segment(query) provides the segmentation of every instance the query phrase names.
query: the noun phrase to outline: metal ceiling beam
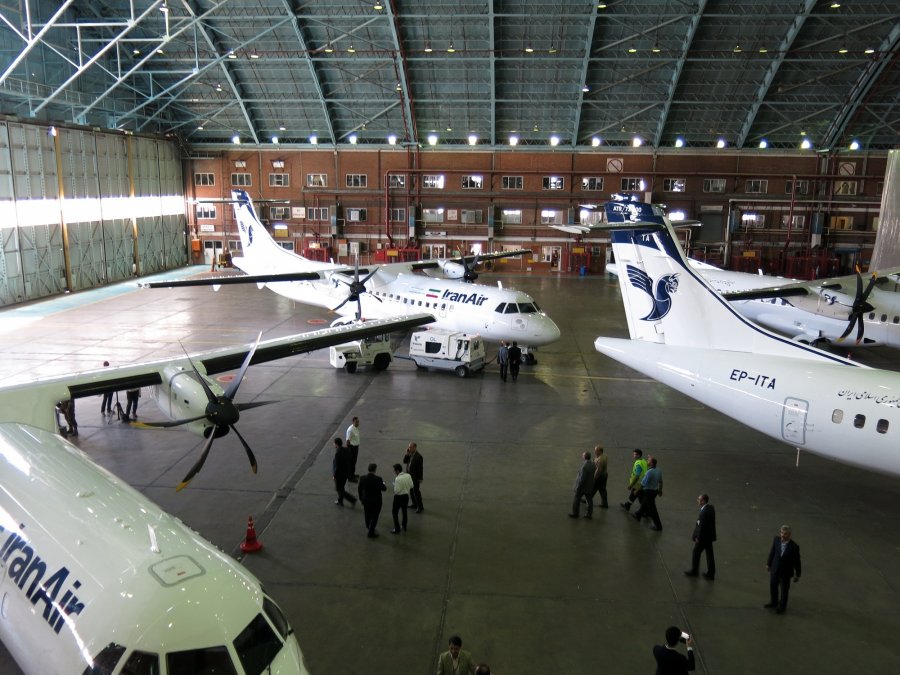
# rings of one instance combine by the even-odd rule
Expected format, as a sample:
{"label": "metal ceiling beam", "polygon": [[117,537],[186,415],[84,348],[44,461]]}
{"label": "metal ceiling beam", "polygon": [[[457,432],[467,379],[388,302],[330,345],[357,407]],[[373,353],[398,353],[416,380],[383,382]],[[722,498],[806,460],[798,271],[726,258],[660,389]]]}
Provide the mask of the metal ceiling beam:
{"label": "metal ceiling beam", "polygon": [[821,142],[823,148],[831,150],[839,142],[845,131],[848,124],[855,116],[874,85],[878,80],[895,57],[900,41],[900,24],[896,24],[888,36],[878,48],[876,57],[860,75],[846,99],[842,108],[834,117],[830,126]]}
{"label": "metal ceiling beam", "polygon": [[735,143],[738,150],[743,148],[761,106],[766,97],[771,86],[793,43],[810,14],[817,4],[817,0],[804,0],[797,13],[791,22],[780,44],[776,54],[769,66],[757,90],[754,102],[751,105],[741,126]]}
{"label": "metal ceiling beam", "polygon": [[490,14],[488,18],[489,42],[491,52],[489,62],[489,67],[490,89],[491,95],[490,102],[491,106],[490,117],[490,141],[493,146],[497,143],[497,102],[496,59],[495,55],[496,39],[496,22],[497,16],[494,12],[494,2],[488,2]]}
{"label": "metal ceiling beam", "polygon": [[[58,10],[44,26],[32,37],[26,40],[26,46],[12,62],[0,77],[0,86],[7,78],[27,56],[36,45],[39,44],[44,35],[52,28],[55,23],[75,0],[65,0]],[[28,32],[31,33],[30,14],[29,12],[28,21]],[[26,12],[28,4],[26,1]]]}
{"label": "metal ceiling beam", "polygon": [[668,88],[665,102],[661,111],[653,141],[653,147],[658,148],[662,141],[662,137],[678,84],[686,62],[687,55],[692,44],[707,4],[706,0],[700,0],[696,12],[691,18],[682,44],[681,53],[672,74]]}
{"label": "metal ceiling beam", "polygon": [[410,92],[407,75],[406,55],[402,45],[399,30],[397,24],[397,16],[394,6],[394,0],[386,0],[385,5],[388,15],[391,34],[394,42],[395,50],[394,64],[400,90],[398,94],[402,108],[406,137],[411,142],[417,142],[417,131],[413,108],[411,104]]}
{"label": "metal ceiling beam", "polygon": [[[291,26],[305,60],[317,95],[321,106],[329,137],[332,143],[336,143],[337,139],[325,94],[322,87],[320,75],[300,23],[303,12],[303,7],[294,2],[287,0],[281,1],[287,15],[291,17]],[[302,19],[308,19],[304,15]]]}
{"label": "metal ceiling beam", "polygon": [[66,89],[104,55],[108,51],[127,35],[131,31],[138,26],[141,21],[157,9],[162,0],[154,0],[147,9],[142,13],[113,39],[103,47],[74,73],[31,112],[34,116]]}
{"label": "metal ceiling beam", "polygon": [[580,79],[581,84],[575,106],[575,110],[571,140],[571,146],[574,148],[578,142],[581,118],[585,100],[585,89],[587,85],[587,80],[592,48],[596,38],[595,33],[598,15],[597,6],[597,2],[591,3],[591,14],[587,25],[584,53],[581,64]]}

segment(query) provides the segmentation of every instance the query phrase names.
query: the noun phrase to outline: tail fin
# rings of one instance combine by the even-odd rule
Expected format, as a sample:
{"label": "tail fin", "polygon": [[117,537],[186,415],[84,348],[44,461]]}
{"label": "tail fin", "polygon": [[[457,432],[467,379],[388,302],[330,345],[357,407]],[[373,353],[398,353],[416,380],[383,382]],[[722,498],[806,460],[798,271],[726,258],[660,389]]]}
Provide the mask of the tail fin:
{"label": "tail fin", "polygon": [[[773,354],[803,358],[835,360],[832,355],[777,335],[750,322],[738,313],[689,265],[672,229],[659,208],[639,201],[633,196],[613,195],[613,201],[606,204],[606,211],[630,336],[634,340],[677,346],[687,346],[732,351]],[[615,229],[615,223],[623,223],[623,229]]]}
{"label": "tail fin", "polygon": [[266,272],[279,271],[284,269],[297,270],[297,262],[305,259],[281,247],[271,236],[261,222],[257,215],[251,199],[245,190],[232,190],[232,194],[234,213],[241,241],[243,262],[240,267],[250,274]]}

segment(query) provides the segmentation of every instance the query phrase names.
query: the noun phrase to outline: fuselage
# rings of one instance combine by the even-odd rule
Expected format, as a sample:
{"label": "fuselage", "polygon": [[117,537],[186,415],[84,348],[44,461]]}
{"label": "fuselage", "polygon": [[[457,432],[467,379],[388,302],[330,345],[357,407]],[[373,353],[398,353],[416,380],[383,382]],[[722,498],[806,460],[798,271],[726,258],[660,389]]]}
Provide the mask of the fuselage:
{"label": "fuselage", "polygon": [[599,338],[594,342],[597,350],[771,437],[796,447],[868,469],[900,475],[900,374],[874,369],[738,351],[731,352],[610,338]]}
{"label": "fuselage", "polygon": [[216,672],[240,674],[247,672],[307,674],[297,642],[279,609],[247,570],[133,489],[89,460],[82,452],[54,433],[15,423],[0,424],[0,638],[27,674],[82,673],[91,663],[104,664],[112,675],[124,672],[151,672],[168,675],[198,672],[201,664],[215,663]]}

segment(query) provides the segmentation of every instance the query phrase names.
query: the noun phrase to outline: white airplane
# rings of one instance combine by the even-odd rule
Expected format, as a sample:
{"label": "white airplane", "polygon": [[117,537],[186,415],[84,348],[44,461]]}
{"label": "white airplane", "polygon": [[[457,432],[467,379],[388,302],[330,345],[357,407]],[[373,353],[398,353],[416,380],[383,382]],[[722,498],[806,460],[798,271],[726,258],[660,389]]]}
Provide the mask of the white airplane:
{"label": "white airplane", "polygon": [[871,470],[900,475],[900,455],[897,451],[897,436],[900,431],[900,373],[870,368],[768,331],[742,316],[688,263],[671,227],[659,210],[634,198],[618,196],[606,206],[613,247],[620,273],[619,279],[631,340],[597,337],[596,350],[685,394],[765,434],[801,449]]}
{"label": "white airplane", "polygon": [[298,302],[328,308],[343,315],[377,318],[404,316],[425,311],[434,314],[434,328],[477,334],[488,340],[516,340],[534,362],[529,350],[557,341],[560,336],[559,328],[538,306],[530,296],[519,291],[430,276],[426,272],[438,270],[458,278],[473,279],[472,267],[479,261],[517,255],[524,251],[485,254],[458,259],[380,264],[357,268],[309,260],[283,248],[269,234],[257,216],[250,198],[244,190],[232,190],[234,209],[244,255],[231,261],[248,276],[220,276],[193,280],[153,282],[141,285],[148,287],[167,287],[237,283],[257,283]]}
{"label": "white airplane", "polygon": [[[876,284],[898,273],[896,267],[874,273],[864,287],[861,276],[849,276],[807,281],[724,270],[693,259],[688,259],[688,263],[745,316],[766,327],[785,334],[795,340],[809,344],[825,343],[850,348],[882,345],[900,349],[900,294],[878,290]],[[609,264],[606,271],[618,275],[617,264]],[[853,294],[845,291],[854,284],[857,288]],[[856,338],[847,340],[855,327]]]}
{"label": "white airplane", "polygon": [[[223,426],[222,410],[252,407],[233,404],[203,376],[248,365],[344,342],[350,337],[401,329],[422,321],[421,317],[398,322],[367,322],[364,327],[335,328],[179,359],[115,368],[0,388],[0,639],[26,674],[83,673],[182,675],[205,673],[308,675],[299,646],[287,619],[248,570],[95,462],[58,434],[54,407],[58,401],[141,384],[166,393],[159,398],[173,415],[188,415],[212,431]],[[212,391],[216,402],[206,400]]]}

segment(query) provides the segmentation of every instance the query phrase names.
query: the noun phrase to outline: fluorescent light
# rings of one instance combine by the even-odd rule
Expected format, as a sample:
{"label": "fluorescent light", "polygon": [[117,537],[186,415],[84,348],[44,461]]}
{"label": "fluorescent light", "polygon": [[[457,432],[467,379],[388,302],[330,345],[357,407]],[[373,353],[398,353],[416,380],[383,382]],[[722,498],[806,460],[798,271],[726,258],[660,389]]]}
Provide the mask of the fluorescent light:
{"label": "fluorescent light", "polygon": [[239,135],[234,135],[232,138],[232,143],[235,144],[240,144],[241,141]]}
{"label": "fluorescent light", "polygon": [[643,145],[643,141],[640,137],[636,136],[632,138],[632,147],[636,147],[634,148],[640,147]]}
{"label": "fluorescent light", "polygon": [[[279,142],[279,137],[276,135],[272,135],[271,140],[272,144],[278,144]],[[283,162],[276,162],[272,164],[278,168],[277,164],[281,164],[281,167],[283,167]]]}
{"label": "fluorescent light", "polygon": [[801,149],[808,149],[812,148],[812,143],[808,138],[804,138],[801,143],[800,146]]}
{"label": "fluorescent light", "polygon": [[560,138],[558,136],[554,135],[550,137],[550,145],[556,147],[554,146],[558,146],[560,142]]}
{"label": "fluorescent light", "polygon": [[438,136],[435,134],[429,134],[427,138],[429,145],[433,146],[437,144],[438,140]]}
{"label": "fluorescent light", "polygon": [[860,144],[858,140],[855,139],[850,143],[849,148],[851,150],[857,150],[860,148]]}
{"label": "fluorescent light", "polygon": [[355,145],[357,143],[358,139],[357,135],[355,134],[351,134],[348,139],[350,143],[351,144]]}
{"label": "fluorescent light", "polygon": [[519,140],[517,136],[512,134],[509,138],[509,144],[510,146],[514,146],[518,145]]}
{"label": "fluorescent light", "polygon": [[684,140],[682,137],[678,137],[675,142],[675,146],[676,148],[680,148],[684,146]]}
{"label": "fluorescent light", "polygon": [[472,146],[476,145],[478,141],[478,137],[474,134],[469,134],[468,139],[469,145],[473,145]]}
{"label": "fluorescent light", "polygon": [[389,144],[392,145],[396,145],[397,140],[397,136],[393,134],[390,134],[387,139]]}
{"label": "fluorescent light", "polygon": [[757,146],[761,149],[765,149],[768,147],[768,143],[766,139],[761,139],[759,142],[759,146]]}
{"label": "fluorescent light", "polygon": [[726,141],[721,138],[717,140],[716,147],[720,149],[722,149],[726,147]]}
{"label": "fluorescent light", "polygon": [[309,138],[309,143],[315,146],[318,142],[317,136],[312,134]]}
{"label": "fluorescent light", "polygon": [[595,136],[591,140],[591,144],[593,147],[597,147],[601,145],[601,140],[600,138]]}

